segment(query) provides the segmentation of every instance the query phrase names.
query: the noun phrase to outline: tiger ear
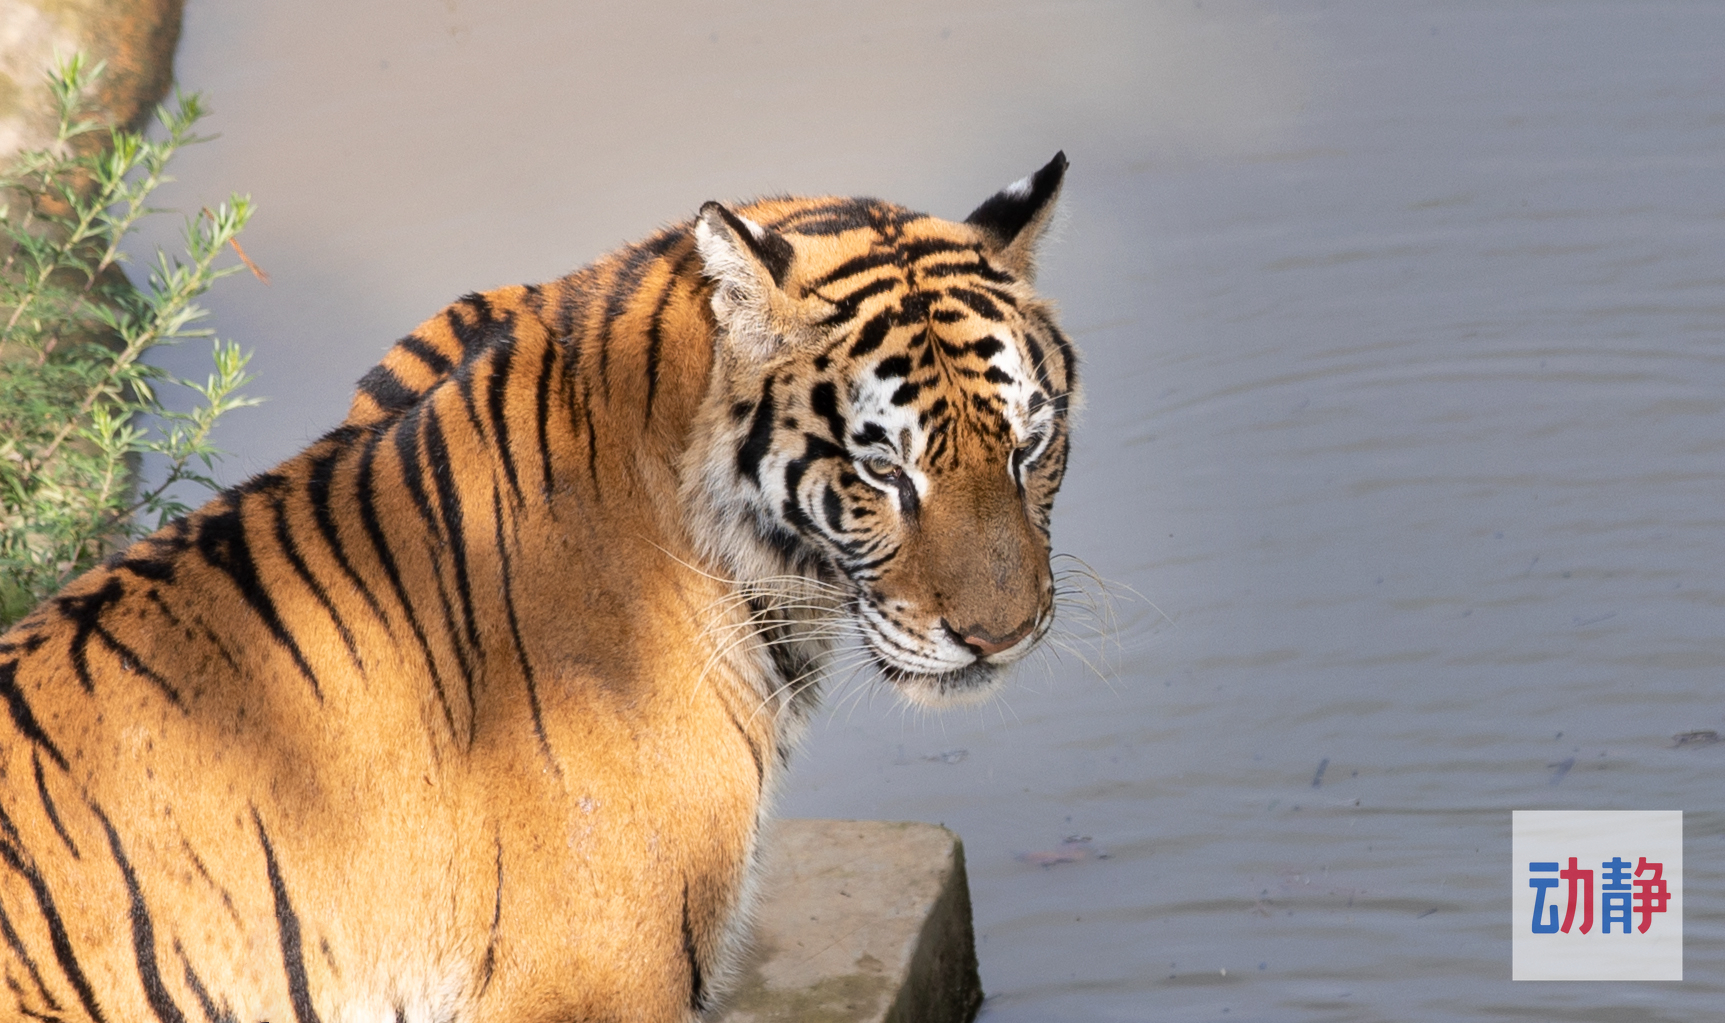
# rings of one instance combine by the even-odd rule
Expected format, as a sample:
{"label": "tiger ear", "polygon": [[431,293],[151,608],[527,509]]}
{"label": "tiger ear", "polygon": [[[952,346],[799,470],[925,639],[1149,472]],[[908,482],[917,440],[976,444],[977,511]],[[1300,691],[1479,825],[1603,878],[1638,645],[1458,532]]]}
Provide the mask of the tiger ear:
{"label": "tiger ear", "polygon": [[1051,220],[1068,162],[1062,150],[1047,164],[1035,173],[1008,186],[981,204],[964,221],[979,229],[994,244],[990,256],[1016,275],[1028,281],[1034,277],[1036,247]]}
{"label": "tiger ear", "polygon": [[735,213],[716,201],[703,204],[694,226],[695,239],[707,276],[718,284],[712,300],[715,315],[726,328],[730,342],[763,358],[777,349],[780,331],[775,330],[775,309],[787,303],[782,289],[796,254],[791,244],[781,234]]}

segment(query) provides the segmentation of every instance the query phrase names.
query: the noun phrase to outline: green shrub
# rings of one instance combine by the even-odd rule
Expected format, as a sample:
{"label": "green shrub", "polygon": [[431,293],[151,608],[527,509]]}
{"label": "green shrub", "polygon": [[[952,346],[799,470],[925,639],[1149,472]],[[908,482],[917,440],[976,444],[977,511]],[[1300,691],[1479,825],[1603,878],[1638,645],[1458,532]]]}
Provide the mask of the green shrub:
{"label": "green shrub", "polygon": [[[185,220],[183,257],[158,252],[142,287],[133,285],[121,269],[121,243],[143,217],[159,211],[147,205],[172,156],[183,146],[206,140],[191,131],[204,112],[198,95],[177,95],[173,107],[158,107],[159,139],[113,128],[85,117],[85,95],[103,69],[77,56],[49,75],[60,112],[58,138],[47,148],[21,154],[0,178],[0,466],[0,628],[119,546],[188,509],[174,498],[175,486],[187,480],[217,488],[208,474],[218,453],[208,440],[213,424],[233,408],[256,403],[240,395],[249,356],[232,343],[214,340],[213,371],[203,383],[180,380],[142,360],[156,346],[212,333],[195,325],[206,314],[193,300],[241,264],[217,265],[227,247],[250,266],[234,239],[252,212],[248,198],[238,196]],[[157,389],[164,384],[185,386],[198,395],[189,412],[165,408]],[[137,479],[146,454],[165,460],[154,484],[144,489]]]}

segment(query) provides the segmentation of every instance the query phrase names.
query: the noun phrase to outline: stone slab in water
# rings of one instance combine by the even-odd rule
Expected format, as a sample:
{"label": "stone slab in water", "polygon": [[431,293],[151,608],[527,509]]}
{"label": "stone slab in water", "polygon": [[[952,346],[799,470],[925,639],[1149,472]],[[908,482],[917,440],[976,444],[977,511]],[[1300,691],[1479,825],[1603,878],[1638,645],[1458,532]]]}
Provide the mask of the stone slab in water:
{"label": "stone slab in water", "polygon": [[969,1023],[981,1003],[963,848],[957,836],[946,828],[923,823],[821,820],[777,821],[767,839],[755,947],[734,997],[717,1019],[730,1023]]}

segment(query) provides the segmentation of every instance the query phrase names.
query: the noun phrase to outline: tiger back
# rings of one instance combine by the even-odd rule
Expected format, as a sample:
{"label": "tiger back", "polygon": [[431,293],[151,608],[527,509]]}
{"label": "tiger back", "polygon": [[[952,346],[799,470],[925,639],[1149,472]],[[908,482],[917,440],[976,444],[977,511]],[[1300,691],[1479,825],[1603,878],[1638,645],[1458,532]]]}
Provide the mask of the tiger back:
{"label": "tiger back", "polygon": [[722,997],[746,934],[761,823],[827,670],[859,649],[905,699],[934,704],[986,696],[1052,623],[1048,516],[1065,467],[1076,355],[1031,286],[1035,255],[1067,163],[1062,155],[955,224],[865,199],[767,199],[733,209],[719,205],[555,282],[468,295],[399,341],[361,382],[346,421],[302,452],[119,553],[0,636],[0,963],[14,1018],[77,1020],[337,1021],[695,1020]]}

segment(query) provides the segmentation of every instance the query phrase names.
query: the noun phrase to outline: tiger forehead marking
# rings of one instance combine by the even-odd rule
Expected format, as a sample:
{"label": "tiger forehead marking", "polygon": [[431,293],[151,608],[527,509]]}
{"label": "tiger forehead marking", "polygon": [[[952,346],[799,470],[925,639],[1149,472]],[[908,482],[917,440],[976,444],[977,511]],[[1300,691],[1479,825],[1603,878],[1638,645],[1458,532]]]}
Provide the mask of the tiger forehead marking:
{"label": "tiger forehead marking", "polygon": [[555,281],[468,295],[402,338],[360,382],[347,419],[296,457],[234,488],[72,583],[0,639],[0,1017],[63,1020],[389,1020],[485,1023],[544,1018],[696,1023],[734,978],[748,922],[763,819],[827,671],[864,651],[907,699],[935,703],[983,695],[1050,627],[1049,512],[1065,466],[1076,356],[1032,286],[1035,254],[1066,168],[1060,157],[954,224],[870,199],[769,199],[733,208],[719,205]]}

